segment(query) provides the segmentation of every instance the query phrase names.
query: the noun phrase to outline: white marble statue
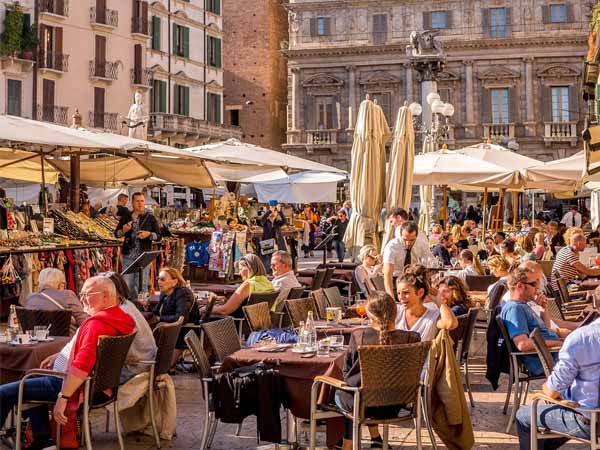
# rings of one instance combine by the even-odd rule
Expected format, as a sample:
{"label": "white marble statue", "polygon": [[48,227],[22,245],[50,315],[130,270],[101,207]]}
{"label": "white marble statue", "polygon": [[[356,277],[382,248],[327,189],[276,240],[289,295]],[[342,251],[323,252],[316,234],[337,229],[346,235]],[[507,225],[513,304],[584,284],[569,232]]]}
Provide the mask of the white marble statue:
{"label": "white marble statue", "polygon": [[128,133],[129,137],[135,138],[144,139],[143,130],[146,123],[148,119],[144,114],[144,110],[142,100],[142,94],[140,91],[136,91],[134,98],[134,104],[132,104],[128,113],[127,118]]}

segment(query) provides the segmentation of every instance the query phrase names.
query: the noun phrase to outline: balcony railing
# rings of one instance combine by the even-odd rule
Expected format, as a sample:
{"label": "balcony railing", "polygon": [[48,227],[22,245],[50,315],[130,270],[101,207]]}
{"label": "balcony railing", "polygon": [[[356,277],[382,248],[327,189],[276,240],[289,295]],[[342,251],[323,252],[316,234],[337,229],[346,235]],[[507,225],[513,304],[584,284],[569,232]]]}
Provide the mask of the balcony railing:
{"label": "balcony railing", "polygon": [[209,123],[209,122],[191,117],[173,114],[161,113],[150,113],[150,123],[149,132],[155,136],[157,136],[163,133],[172,135],[179,134],[191,139],[204,138],[208,138],[212,140],[225,140],[231,138],[241,138],[241,130],[236,128],[228,127]]}
{"label": "balcony railing", "polygon": [[511,138],[515,138],[515,127],[514,123],[502,123],[500,124],[483,124],[483,130],[484,138],[489,138],[493,140],[500,139]]}
{"label": "balcony railing", "polygon": [[106,129],[114,131],[118,131],[118,114],[116,113],[96,112],[90,111],[88,120],[89,126],[95,128]]}
{"label": "balcony railing", "polygon": [[136,86],[149,87],[151,86],[152,78],[152,71],[149,69],[144,69],[139,68],[135,69],[131,69],[130,73],[130,77],[132,85]]}
{"label": "balcony railing", "polygon": [[105,8],[98,9],[95,7],[90,7],[90,22],[93,24],[97,24],[115,28],[118,27],[118,11]]}
{"label": "balcony railing", "polygon": [[306,143],[310,145],[328,145],[337,143],[337,130],[333,129],[325,129],[321,130],[306,130]]}
{"label": "balcony railing", "polygon": [[37,104],[37,120],[42,121],[54,123],[64,125],[68,125],[69,120],[68,113],[69,108],[65,106],[49,105],[43,105]]}
{"label": "balcony railing", "polygon": [[91,60],[89,63],[89,72],[90,78],[94,78],[110,80],[117,80],[118,76],[118,63],[105,61]]}
{"label": "balcony railing", "polygon": [[41,52],[38,57],[38,68],[43,69],[48,69],[61,72],[68,72],[68,65],[69,55],[61,53],[53,52]]}
{"label": "balcony railing", "polygon": [[39,10],[40,13],[48,13],[64,17],[68,17],[68,0],[38,0]]}
{"label": "balcony railing", "polygon": [[140,17],[133,17],[132,20],[132,31],[130,31],[134,34],[139,34],[147,36],[149,36],[149,22],[147,19]]}
{"label": "balcony railing", "polygon": [[544,138],[547,141],[569,141],[573,139],[577,139],[577,122],[573,121],[569,122],[545,122],[544,125],[545,129]]}

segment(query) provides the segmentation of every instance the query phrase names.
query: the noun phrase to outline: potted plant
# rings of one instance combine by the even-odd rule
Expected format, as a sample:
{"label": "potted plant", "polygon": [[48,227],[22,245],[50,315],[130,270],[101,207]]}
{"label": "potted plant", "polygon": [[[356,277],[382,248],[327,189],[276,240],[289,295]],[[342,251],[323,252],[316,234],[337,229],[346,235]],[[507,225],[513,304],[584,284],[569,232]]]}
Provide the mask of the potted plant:
{"label": "potted plant", "polygon": [[21,56],[23,59],[32,60],[34,59],[34,52],[38,45],[39,41],[37,35],[37,28],[35,24],[30,25],[32,26],[24,26],[21,45]]}
{"label": "potted plant", "polygon": [[6,14],[4,21],[4,31],[0,36],[0,56],[16,56],[22,47],[23,28],[24,16],[22,8],[18,2],[14,2],[14,3],[7,5]]}

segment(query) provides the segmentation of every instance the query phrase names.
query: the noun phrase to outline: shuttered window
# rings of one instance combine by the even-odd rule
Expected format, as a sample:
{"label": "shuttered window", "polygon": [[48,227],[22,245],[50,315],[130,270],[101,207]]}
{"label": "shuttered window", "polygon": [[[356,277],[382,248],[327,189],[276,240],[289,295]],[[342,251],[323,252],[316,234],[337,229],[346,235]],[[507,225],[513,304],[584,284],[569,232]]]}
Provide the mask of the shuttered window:
{"label": "shuttered window", "polygon": [[570,119],[569,108],[570,103],[569,98],[569,86],[558,86],[551,88],[552,102],[552,121],[556,123],[565,122],[569,122]]}
{"label": "shuttered window", "polygon": [[387,18],[387,14],[374,14],[373,17],[373,45],[382,45],[386,43],[387,39],[387,33],[388,27]]}
{"label": "shuttered window", "polygon": [[7,79],[7,88],[8,92],[7,99],[7,114],[15,116],[21,116],[22,96],[22,82],[18,80]]}
{"label": "shuttered window", "polygon": [[392,110],[391,103],[391,92],[370,92],[371,99],[374,101],[376,100],[378,104],[382,109],[385,115],[388,124],[391,123]]}
{"label": "shuttered window", "polygon": [[567,23],[567,8],[566,4],[553,4],[549,5],[550,17],[550,23]]}
{"label": "shuttered window", "polygon": [[167,113],[167,100],[166,96],[167,92],[167,85],[166,81],[158,80],[153,80],[152,86],[151,105],[151,112]]}
{"label": "shuttered window", "polygon": [[446,11],[435,11],[431,12],[431,28],[434,29],[445,29],[448,27],[447,20],[447,15],[448,15]]}
{"label": "shuttered window", "polygon": [[507,12],[506,8],[490,8],[490,37],[495,38],[503,38],[507,36]]}
{"label": "shuttered window", "polygon": [[331,17],[324,17],[320,16],[318,17],[310,19],[310,33],[311,37],[322,36],[327,36],[331,35]]}
{"label": "shuttered window", "polygon": [[219,15],[221,14],[221,0],[206,0],[206,10],[214,14]]}
{"label": "shuttered window", "polygon": [[160,34],[161,28],[161,19],[157,16],[152,16],[152,50],[161,50],[161,32]]}
{"label": "shuttered window", "polygon": [[173,36],[173,53],[177,55],[182,57],[189,58],[189,28],[184,26],[179,25],[174,23],[172,32]]}
{"label": "shuttered window", "polygon": [[221,124],[221,94],[209,93],[207,95],[207,120],[212,123]]}
{"label": "shuttered window", "polygon": [[208,60],[207,62],[210,66],[219,68],[222,67],[221,48],[221,39],[211,36],[207,36],[207,54]]}
{"label": "shuttered window", "polygon": [[190,101],[189,97],[190,95],[190,91],[189,87],[175,84],[174,89],[174,100],[173,107],[174,113],[180,115],[189,116],[189,107]]}

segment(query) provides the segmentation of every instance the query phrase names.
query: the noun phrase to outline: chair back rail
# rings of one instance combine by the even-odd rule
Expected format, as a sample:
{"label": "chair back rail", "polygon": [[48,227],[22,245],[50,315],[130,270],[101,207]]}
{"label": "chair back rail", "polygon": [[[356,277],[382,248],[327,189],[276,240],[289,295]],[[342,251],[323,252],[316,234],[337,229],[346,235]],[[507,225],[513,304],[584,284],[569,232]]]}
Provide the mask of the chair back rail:
{"label": "chair back rail", "polygon": [[391,405],[417,405],[422,370],[431,344],[430,342],[419,342],[419,343],[395,345],[374,345],[362,346],[358,348],[361,376],[361,393],[362,407],[379,407]]}
{"label": "chair back rail", "polygon": [[17,318],[22,331],[24,333],[29,330],[33,330],[35,326],[44,326],[46,327],[51,324],[50,335],[55,336],[69,336],[71,323],[72,312],[69,310],[51,310],[31,309],[20,307],[16,307]]}
{"label": "chair back rail", "polygon": [[332,286],[323,289],[325,296],[330,307],[337,307],[344,308],[344,300],[337,286]]}
{"label": "chair back rail", "polygon": [[295,299],[302,298],[306,289],[303,287],[294,287],[296,288],[291,288],[287,296],[287,299]]}
{"label": "chair back rail", "polygon": [[461,355],[461,360],[468,358],[470,345],[473,337],[476,324],[479,315],[481,311],[481,308],[470,308],[468,315],[468,320],[467,327],[464,334]]}
{"label": "chair back rail", "polygon": [[318,315],[321,320],[326,319],[326,308],[328,307],[328,303],[326,295],[323,288],[311,292],[311,297],[313,298],[315,307]]}
{"label": "chair back rail", "polygon": [[465,282],[469,290],[474,291],[486,291],[489,286],[498,281],[498,278],[492,275],[467,275],[465,278]]}
{"label": "chair back rail", "polygon": [[229,317],[225,317],[225,318],[214,321],[201,324],[201,327],[214,351],[217,358],[222,363],[226,357],[235,352],[241,349],[241,347],[234,320]]}
{"label": "chair back rail", "polygon": [[314,276],[313,277],[310,288],[311,291],[321,288],[327,269],[317,269]]}
{"label": "chair back rail", "polygon": [[335,270],[335,268],[331,267],[327,267],[323,279],[321,283],[320,288],[325,288],[329,287],[332,278]]}
{"label": "chair back rail", "polygon": [[539,358],[543,368],[546,377],[549,377],[552,372],[555,363],[551,353],[541,333],[539,328],[535,328],[530,334],[530,338],[533,342],[534,346]]}
{"label": "chair back rail", "polygon": [[381,274],[371,278],[371,281],[373,285],[377,291],[385,291],[385,287],[384,278]]}
{"label": "chair back rail", "polygon": [[547,304],[548,308],[548,311],[552,320],[556,321],[561,320],[565,320],[564,317],[563,313],[556,299],[554,298],[548,298]]}
{"label": "chair back rail", "polygon": [[157,351],[155,361],[155,366],[154,370],[155,378],[168,372],[171,367],[171,365],[179,334],[180,334],[183,322],[183,317],[180,317],[175,323],[159,323],[153,332],[157,346]]}
{"label": "chair back rail", "polygon": [[243,310],[246,321],[251,331],[257,331],[271,328],[272,324],[269,306],[267,302],[259,303],[243,307]]}

